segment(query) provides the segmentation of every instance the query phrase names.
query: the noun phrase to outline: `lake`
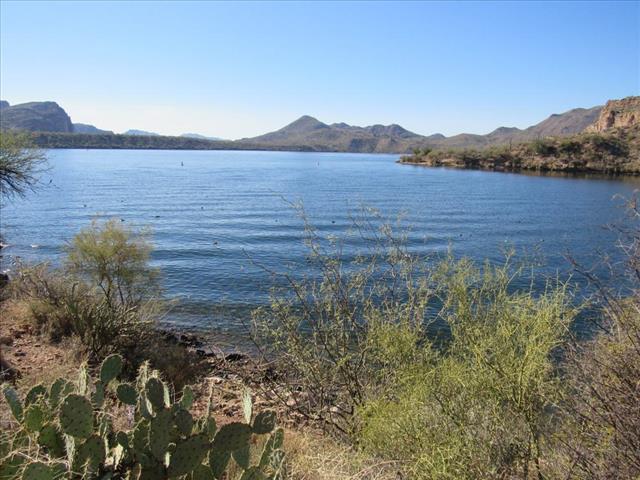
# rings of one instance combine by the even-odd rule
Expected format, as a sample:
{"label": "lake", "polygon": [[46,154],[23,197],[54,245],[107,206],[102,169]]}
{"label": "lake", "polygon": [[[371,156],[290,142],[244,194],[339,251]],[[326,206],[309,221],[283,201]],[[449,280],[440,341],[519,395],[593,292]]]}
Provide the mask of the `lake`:
{"label": "lake", "polygon": [[[624,216],[616,195],[629,196],[640,184],[634,177],[617,179],[544,176],[418,167],[397,164],[395,155],[234,151],[50,150],[50,170],[42,176],[42,188],[2,207],[2,234],[9,247],[3,250],[2,269],[11,269],[15,256],[29,261],[60,260],[64,243],[96,217],[121,219],[126,225],[151,228],[154,247],[153,264],[161,269],[166,295],[180,300],[166,321],[172,325],[232,335],[241,334],[252,309],[268,302],[271,277],[254,263],[280,271],[290,264],[299,265],[297,273],[305,273],[306,252],[301,221],[286,201],[302,201],[309,218],[322,234],[344,234],[351,226],[351,216],[363,206],[375,208],[390,218],[404,212],[404,221],[413,228],[407,240],[412,251],[423,253],[443,253],[451,246],[455,254],[480,259],[500,260],[505,247],[543,254],[546,264],[543,273],[565,275],[571,268],[564,255],[568,253],[590,265],[600,257],[599,251],[611,252],[615,235],[603,227]],[[347,244],[346,254],[352,253],[355,245]]]}

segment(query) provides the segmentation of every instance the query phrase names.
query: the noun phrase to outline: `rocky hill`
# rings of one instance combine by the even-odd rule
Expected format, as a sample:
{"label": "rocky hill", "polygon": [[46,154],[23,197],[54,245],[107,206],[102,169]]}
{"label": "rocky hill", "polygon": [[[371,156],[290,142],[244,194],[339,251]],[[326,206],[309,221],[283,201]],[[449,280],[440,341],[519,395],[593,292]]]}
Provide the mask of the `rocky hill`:
{"label": "rocky hill", "polygon": [[629,127],[640,123],[640,96],[635,96],[626,98],[619,100],[609,100],[602,110],[597,121],[586,129],[590,132],[602,132],[612,128],[625,127]]}
{"label": "rocky hill", "polygon": [[32,102],[10,106],[6,103],[0,111],[0,129],[51,132],[73,132],[73,125],[70,118],[64,110],[56,102]]}

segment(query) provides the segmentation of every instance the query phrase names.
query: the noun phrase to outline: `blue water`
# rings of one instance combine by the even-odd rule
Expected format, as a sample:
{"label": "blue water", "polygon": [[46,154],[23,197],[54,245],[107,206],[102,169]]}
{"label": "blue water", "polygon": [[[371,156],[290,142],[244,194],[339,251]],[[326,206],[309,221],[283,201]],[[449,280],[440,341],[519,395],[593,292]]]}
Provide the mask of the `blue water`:
{"label": "blue water", "polygon": [[290,264],[299,265],[298,273],[305,273],[306,255],[301,221],[286,201],[302,201],[309,218],[322,234],[343,234],[351,227],[351,217],[363,205],[378,209],[383,215],[394,216],[404,212],[404,222],[412,227],[408,241],[413,252],[444,253],[450,245],[457,255],[500,260],[505,246],[542,254],[546,262],[545,273],[568,273],[567,253],[589,264],[601,257],[601,252],[611,252],[615,235],[603,227],[622,218],[623,212],[615,195],[629,196],[640,184],[637,179],[570,178],[417,167],[397,164],[395,155],[319,153],[201,151],[50,150],[50,169],[42,177],[42,185],[37,191],[2,207],[2,234],[9,247],[3,250],[2,269],[11,269],[15,256],[30,261],[60,261],[63,246],[78,230],[97,217],[122,219],[127,226],[150,227],[154,246],[153,264],[161,269],[166,295],[180,300],[166,320],[173,325],[240,334],[252,309],[267,302],[272,278],[253,262],[278,271]]}

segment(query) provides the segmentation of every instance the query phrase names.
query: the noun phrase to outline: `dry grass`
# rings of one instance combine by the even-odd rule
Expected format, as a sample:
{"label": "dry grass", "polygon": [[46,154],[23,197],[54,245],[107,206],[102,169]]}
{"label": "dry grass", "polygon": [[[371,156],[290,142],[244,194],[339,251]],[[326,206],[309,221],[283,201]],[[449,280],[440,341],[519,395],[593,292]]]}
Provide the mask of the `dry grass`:
{"label": "dry grass", "polygon": [[320,434],[287,430],[285,438],[285,447],[292,480],[396,480],[403,478],[395,462],[384,461],[363,455],[347,445],[341,444],[326,436],[321,436]]}

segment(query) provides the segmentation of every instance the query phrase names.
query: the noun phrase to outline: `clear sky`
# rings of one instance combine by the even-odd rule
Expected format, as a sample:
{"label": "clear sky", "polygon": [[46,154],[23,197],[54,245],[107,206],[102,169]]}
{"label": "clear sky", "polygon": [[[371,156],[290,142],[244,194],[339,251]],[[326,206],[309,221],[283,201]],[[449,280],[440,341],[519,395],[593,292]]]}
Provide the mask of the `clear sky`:
{"label": "clear sky", "polygon": [[640,2],[460,2],[351,2],[283,3],[152,2],[16,2],[3,0],[0,5],[0,96],[12,103],[54,99],[77,121],[120,132],[132,127],[167,134],[194,132],[234,139],[275,130],[306,113],[324,121],[361,125],[397,123],[420,134],[486,133],[499,126],[525,127],[556,113],[640,93]]}

